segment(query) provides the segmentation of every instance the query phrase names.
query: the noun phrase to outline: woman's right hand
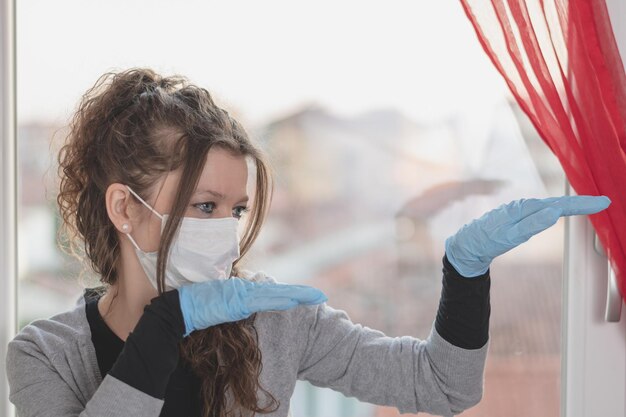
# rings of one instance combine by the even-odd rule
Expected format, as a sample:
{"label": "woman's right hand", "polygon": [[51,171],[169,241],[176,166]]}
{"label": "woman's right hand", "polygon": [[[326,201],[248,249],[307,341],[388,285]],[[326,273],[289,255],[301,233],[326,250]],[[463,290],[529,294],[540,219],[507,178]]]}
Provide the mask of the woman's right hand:
{"label": "woman's right hand", "polygon": [[195,330],[200,330],[218,324],[245,319],[255,312],[271,310],[286,310],[301,305],[310,305],[319,304],[327,301],[327,297],[319,290],[310,286],[284,284],[268,282],[256,282],[236,277],[232,277],[228,279],[213,280],[182,286],[178,289],[181,309],[185,325],[185,337]]}

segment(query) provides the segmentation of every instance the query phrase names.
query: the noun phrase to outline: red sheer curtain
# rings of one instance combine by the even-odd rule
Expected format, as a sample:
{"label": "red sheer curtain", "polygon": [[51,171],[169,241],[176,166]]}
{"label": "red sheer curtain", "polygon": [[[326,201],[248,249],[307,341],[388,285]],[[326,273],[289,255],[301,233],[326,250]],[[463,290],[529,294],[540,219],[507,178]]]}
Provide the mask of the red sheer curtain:
{"label": "red sheer curtain", "polygon": [[544,141],[558,158],[573,189],[580,195],[606,195],[613,201],[608,210],[589,217],[617,274],[622,299],[626,294],[626,78],[604,0],[462,0],[462,4],[484,49],[505,80],[520,106],[530,119]]}

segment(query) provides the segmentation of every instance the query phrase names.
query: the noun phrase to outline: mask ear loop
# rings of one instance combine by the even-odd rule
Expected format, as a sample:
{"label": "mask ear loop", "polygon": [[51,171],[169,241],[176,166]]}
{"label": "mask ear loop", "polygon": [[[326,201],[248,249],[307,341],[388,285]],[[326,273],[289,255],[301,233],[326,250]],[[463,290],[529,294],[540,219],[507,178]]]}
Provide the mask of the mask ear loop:
{"label": "mask ear loop", "polygon": [[139,251],[143,252],[139,247],[136,242],[128,232],[127,231],[126,235],[129,239],[135,248]]}
{"label": "mask ear loop", "polygon": [[[163,221],[163,216],[155,210],[144,200],[135,192],[127,185],[126,184],[126,188],[143,204],[149,209],[157,216]],[[136,242],[129,233],[126,233],[126,235],[137,250],[143,252]]]}
{"label": "mask ear loop", "polygon": [[163,220],[163,216],[160,214],[153,208],[144,200],[128,186],[126,184],[126,186],[131,193],[143,204],[154,213],[162,220]]}

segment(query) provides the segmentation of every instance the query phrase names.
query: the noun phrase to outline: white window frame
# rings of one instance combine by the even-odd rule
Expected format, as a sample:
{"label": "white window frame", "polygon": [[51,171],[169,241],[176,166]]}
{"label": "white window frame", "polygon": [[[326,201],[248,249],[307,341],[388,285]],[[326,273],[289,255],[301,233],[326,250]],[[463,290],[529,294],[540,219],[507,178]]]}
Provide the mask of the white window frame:
{"label": "white window frame", "polygon": [[598,252],[594,247],[595,233],[587,216],[575,216],[566,219],[562,317],[561,398],[561,417],[626,416],[626,403],[624,395],[626,388],[626,309],[622,308],[620,322],[607,322],[605,318],[605,309],[607,300],[608,264],[606,257]]}
{"label": "white window frame", "polygon": [[17,293],[17,200],[16,166],[17,162],[16,145],[16,86],[15,77],[16,73],[15,46],[15,0],[0,0],[0,355],[2,374],[0,378],[0,414],[9,417],[14,416],[14,408],[8,400],[8,383],[4,364],[8,342],[14,337],[17,327],[17,313],[16,309]]}

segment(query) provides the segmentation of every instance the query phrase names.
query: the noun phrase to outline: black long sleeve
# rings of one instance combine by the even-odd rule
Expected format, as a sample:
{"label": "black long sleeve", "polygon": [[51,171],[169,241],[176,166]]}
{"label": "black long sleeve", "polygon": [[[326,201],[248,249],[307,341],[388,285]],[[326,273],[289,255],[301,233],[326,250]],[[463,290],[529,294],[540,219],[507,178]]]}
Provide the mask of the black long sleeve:
{"label": "black long sleeve", "polygon": [[179,302],[178,290],[172,290],[152,299],[150,304],[144,307],[144,312],[133,331],[128,336],[123,349],[109,373],[113,376],[142,391],[154,397],[164,399],[169,378],[176,368],[178,361],[179,352],[178,343],[182,340],[185,329]]}
{"label": "black long sleeve", "polygon": [[100,371],[103,378],[108,372],[120,380],[152,396],[165,400],[159,417],[180,416],[201,416],[201,381],[193,372],[187,362],[178,359],[178,346],[184,331],[184,323],[177,290],[168,291],[161,296],[153,299],[144,309],[144,313],[133,331],[124,342],[109,328],[100,315],[97,304],[99,296],[98,288],[85,290],[86,312],[91,331]]}
{"label": "black long sleeve", "polygon": [[466,278],[459,274],[449,261],[445,254],[443,260],[443,267],[442,290],[434,327],[442,337],[455,346],[467,349],[477,349],[485,345],[488,340],[489,334],[490,302],[490,281],[489,270],[484,274],[478,277]]}
{"label": "black long sleeve", "polygon": [[177,290],[169,291],[159,297],[152,299],[150,304],[144,308],[144,313],[133,331],[124,342],[108,327],[100,315],[98,308],[99,289],[86,289],[85,294],[86,312],[100,370],[102,377],[109,373],[118,379],[152,396],[165,400],[159,417],[181,416],[196,417],[201,415],[202,404],[200,378],[195,375],[186,361],[179,359],[178,344],[182,338],[184,327],[183,317],[180,307]]}

